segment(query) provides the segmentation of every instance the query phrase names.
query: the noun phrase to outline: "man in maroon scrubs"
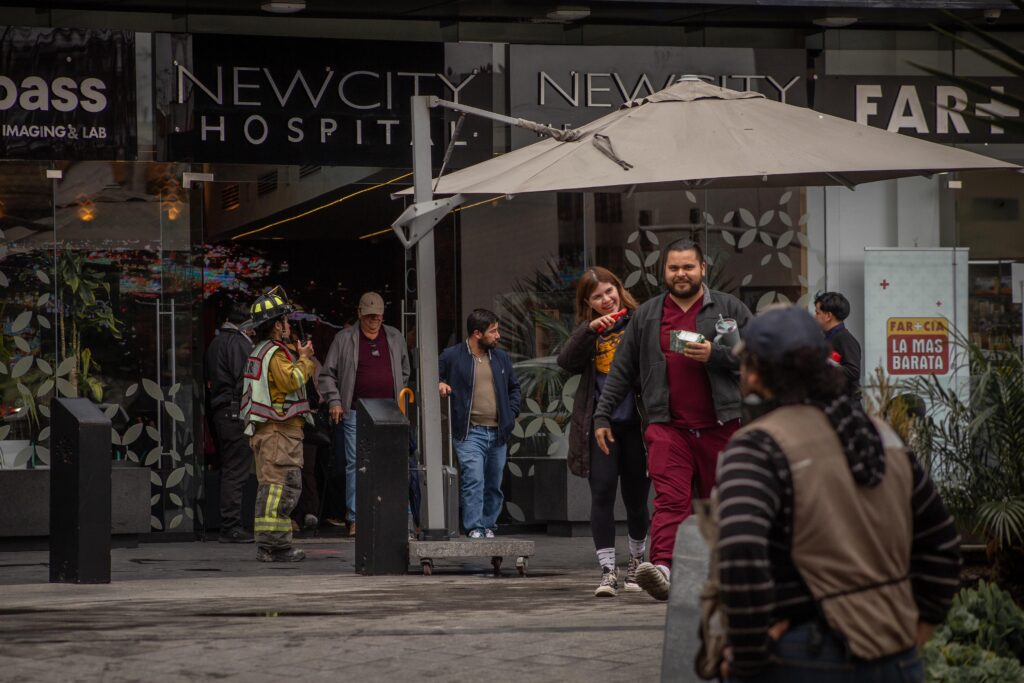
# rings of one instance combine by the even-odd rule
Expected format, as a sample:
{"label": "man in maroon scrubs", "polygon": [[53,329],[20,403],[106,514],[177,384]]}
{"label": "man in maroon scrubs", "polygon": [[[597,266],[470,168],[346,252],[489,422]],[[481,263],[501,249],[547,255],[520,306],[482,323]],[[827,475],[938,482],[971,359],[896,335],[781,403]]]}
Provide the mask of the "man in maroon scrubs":
{"label": "man in maroon scrubs", "polygon": [[657,600],[668,598],[673,548],[678,525],[692,513],[691,494],[695,485],[697,498],[708,498],[714,484],[718,455],[740,424],[741,400],[738,382],[739,361],[732,352],[730,340],[718,337],[716,322],[734,320],[740,332],[751,316],[745,305],[731,295],[708,288],[704,283],[707,266],[700,245],[690,240],[677,240],[667,246],[662,260],[666,292],[645,302],[636,312],[621,341],[594,416],[595,440],[607,454],[607,442],[612,440],[609,416],[625,395],[639,385],[646,425],[644,437],[648,452],[648,469],[656,494],[648,562],[639,565],[636,582]]}

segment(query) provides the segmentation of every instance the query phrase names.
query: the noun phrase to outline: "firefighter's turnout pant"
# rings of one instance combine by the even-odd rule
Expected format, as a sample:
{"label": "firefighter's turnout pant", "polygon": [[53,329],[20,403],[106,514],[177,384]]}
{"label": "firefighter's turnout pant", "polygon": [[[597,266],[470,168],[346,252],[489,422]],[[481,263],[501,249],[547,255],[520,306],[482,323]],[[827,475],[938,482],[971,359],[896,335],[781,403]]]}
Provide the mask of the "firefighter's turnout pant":
{"label": "firefighter's turnout pant", "polygon": [[290,515],[297,503],[301,493],[301,468],[303,461],[303,441],[302,418],[286,422],[268,422],[260,424],[252,438],[251,443],[255,458],[255,468],[259,486],[256,499],[254,532],[257,546],[273,551],[287,550],[292,544],[292,535]]}

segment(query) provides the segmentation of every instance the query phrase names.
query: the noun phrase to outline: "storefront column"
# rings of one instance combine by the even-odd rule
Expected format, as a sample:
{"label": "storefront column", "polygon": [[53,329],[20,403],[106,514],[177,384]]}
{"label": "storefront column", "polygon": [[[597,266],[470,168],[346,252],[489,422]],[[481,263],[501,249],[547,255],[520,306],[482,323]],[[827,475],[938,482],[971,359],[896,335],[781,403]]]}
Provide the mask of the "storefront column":
{"label": "storefront column", "polygon": [[941,246],[940,233],[940,187],[943,176],[935,176],[931,178],[921,177],[911,177],[897,180],[897,233],[898,243],[894,246],[923,248]]}

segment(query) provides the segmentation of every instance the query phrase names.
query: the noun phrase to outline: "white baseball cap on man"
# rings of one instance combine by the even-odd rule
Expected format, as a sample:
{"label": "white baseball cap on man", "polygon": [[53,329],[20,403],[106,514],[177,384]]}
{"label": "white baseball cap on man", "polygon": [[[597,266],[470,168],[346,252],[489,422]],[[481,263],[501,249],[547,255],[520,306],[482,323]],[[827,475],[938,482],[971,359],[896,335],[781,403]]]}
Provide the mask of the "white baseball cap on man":
{"label": "white baseball cap on man", "polygon": [[383,298],[377,292],[366,292],[361,297],[358,304],[358,316],[362,317],[366,315],[383,315],[385,306]]}

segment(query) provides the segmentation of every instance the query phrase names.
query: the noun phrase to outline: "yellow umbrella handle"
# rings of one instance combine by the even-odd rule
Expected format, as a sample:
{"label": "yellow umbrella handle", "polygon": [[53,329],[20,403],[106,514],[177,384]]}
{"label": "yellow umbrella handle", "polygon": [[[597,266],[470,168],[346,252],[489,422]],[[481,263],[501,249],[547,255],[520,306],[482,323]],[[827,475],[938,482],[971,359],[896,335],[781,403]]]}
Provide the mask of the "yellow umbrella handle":
{"label": "yellow umbrella handle", "polygon": [[398,398],[398,404],[403,415],[407,415],[407,404],[411,403],[415,404],[415,396],[413,391],[410,387],[405,387],[400,392]]}

